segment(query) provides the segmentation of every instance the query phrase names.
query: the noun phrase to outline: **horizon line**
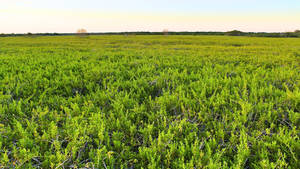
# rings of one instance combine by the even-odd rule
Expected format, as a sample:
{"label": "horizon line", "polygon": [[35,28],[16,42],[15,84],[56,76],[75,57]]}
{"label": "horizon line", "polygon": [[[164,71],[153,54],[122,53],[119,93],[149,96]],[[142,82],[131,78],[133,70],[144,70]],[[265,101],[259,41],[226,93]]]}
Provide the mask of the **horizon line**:
{"label": "horizon line", "polygon": [[[183,32],[190,33],[198,32],[211,33],[224,33],[232,31],[239,31],[245,33],[286,33],[295,32],[299,30],[300,30],[300,28],[292,31],[243,31],[236,29],[231,30],[227,31],[176,31],[168,30],[169,33],[179,33]],[[86,32],[90,34],[105,33],[136,33],[140,32],[141,33],[145,32],[150,33],[163,33],[163,31],[148,31],[144,30],[146,31],[108,31],[94,32],[96,31],[88,32],[88,31]],[[4,33],[0,32],[0,34],[26,34],[30,33],[35,34],[77,34],[75,30],[74,32],[18,32]]]}

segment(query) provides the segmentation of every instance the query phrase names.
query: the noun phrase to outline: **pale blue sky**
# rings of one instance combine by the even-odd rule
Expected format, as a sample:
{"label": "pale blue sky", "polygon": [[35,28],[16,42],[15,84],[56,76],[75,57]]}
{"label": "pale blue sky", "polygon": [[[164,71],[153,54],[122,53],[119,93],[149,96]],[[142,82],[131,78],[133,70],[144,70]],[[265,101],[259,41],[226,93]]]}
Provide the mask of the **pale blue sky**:
{"label": "pale blue sky", "polygon": [[210,0],[206,1],[202,0],[114,0],[107,1],[101,0],[5,0],[0,0],[0,23],[1,21],[0,33],[19,32],[74,32],[78,28],[84,27],[89,31],[96,32],[119,31],[160,31],[165,28],[176,31],[225,31],[233,29],[239,29],[245,31],[267,31],[271,32],[284,31],[291,31],[296,29],[300,29],[300,0]]}

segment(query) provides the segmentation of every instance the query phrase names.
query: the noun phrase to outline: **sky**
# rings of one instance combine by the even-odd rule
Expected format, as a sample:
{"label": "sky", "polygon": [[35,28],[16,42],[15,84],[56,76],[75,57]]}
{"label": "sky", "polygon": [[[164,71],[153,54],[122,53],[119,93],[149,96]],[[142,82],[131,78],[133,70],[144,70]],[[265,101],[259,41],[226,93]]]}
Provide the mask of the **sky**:
{"label": "sky", "polygon": [[241,31],[262,32],[280,32],[293,31],[300,28],[300,0],[0,0],[0,33],[28,33],[26,32],[39,33],[53,32],[62,33],[74,33],[78,28],[83,28],[90,32],[112,32],[135,31],[161,31],[165,29],[172,31],[228,31],[236,29]]}

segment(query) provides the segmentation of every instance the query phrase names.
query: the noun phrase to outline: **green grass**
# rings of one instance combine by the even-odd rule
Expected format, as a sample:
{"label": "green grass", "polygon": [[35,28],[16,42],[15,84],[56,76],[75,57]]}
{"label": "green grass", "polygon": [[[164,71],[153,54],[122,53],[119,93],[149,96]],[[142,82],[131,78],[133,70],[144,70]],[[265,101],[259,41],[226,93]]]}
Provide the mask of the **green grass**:
{"label": "green grass", "polygon": [[267,168],[300,168],[299,116],[300,104],[300,39],[232,37],[216,36],[104,36],[77,37],[22,37],[0,38],[0,168],[68,168],[72,167],[109,168]]}

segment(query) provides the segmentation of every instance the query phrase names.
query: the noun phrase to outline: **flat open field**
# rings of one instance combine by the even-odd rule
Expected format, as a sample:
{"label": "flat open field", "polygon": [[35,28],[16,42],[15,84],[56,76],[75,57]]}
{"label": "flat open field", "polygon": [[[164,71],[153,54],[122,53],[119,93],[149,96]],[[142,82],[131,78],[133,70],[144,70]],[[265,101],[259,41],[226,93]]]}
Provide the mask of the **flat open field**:
{"label": "flat open field", "polygon": [[86,37],[62,36],[60,37],[20,37],[0,38],[0,168],[78,168],[82,167],[93,168],[197,168],[300,168],[300,129],[300,38],[260,38],[217,36],[92,36]]}

